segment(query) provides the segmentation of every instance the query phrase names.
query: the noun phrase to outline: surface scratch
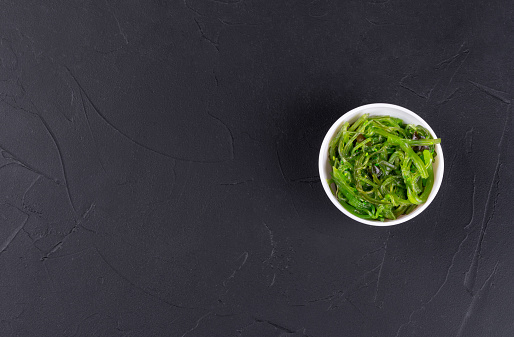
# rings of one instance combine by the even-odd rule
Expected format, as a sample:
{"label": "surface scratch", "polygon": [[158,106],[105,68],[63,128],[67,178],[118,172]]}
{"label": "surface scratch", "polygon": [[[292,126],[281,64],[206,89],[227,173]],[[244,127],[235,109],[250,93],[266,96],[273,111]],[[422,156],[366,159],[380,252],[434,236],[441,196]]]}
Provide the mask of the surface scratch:
{"label": "surface scratch", "polygon": [[[468,270],[465,275],[464,284],[467,290],[472,294],[478,270],[479,258],[481,254],[482,245],[489,222],[493,219],[499,195],[499,193],[496,193],[494,198],[492,198],[493,190],[497,190],[499,186],[500,179],[499,178],[499,172],[502,165],[500,161],[500,155],[499,153],[494,173],[493,178],[489,191],[485,206],[485,210],[478,240],[473,256],[471,264]],[[492,200],[492,206],[490,205]]]}
{"label": "surface scratch", "polygon": [[49,271],[47,266],[46,263],[43,262],[43,264],[45,271],[47,277],[51,288],[54,293],[56,292],[54,282]]}
{"label": "surface scratch", "polygon": [[[404,26],[407,25],[403,23],[391,22],[379,22],[375,21],[365,18],[365,20],[373,26]],[[313,16],[316,17],[323,17],[324,15],[322,16]],[[328,14],[327,12],[325,15]]]}
{"label": "surface scratch", "polygon": [[[275,150],[277,158],[277,160],[279,168],[282,178],[286,184],[287,185],[288,185],[293,181],[287,178],[286,177],[283,168],[278,149],[278,143],[276,143],[276,146]],[[298,218],[302,218],[301,217],[295,204],[294,199],[289,189],[286,192],[288,195],[290,199],[292,207],[294,211]]]}
{"label": "surface scratch", "polygon": [[103,172],[107,175],[107,172],[104,165],[102,160],[101,157],[99,144],[97,142],[95,137],[94,136],[90,122],[86,109],[84,98],[82,92],[82,90],[79,90],[82,106],[83,111],[90,136],[95,146],[95,148],[97,152],[97,156],[96,156],[99,163]]}
{"label": "surface scratch", "polygon": [[468,291],[472,294],[475,283],[479,265],[479,260],[481,253],[482,245],[489,223],[494,217],[499,197],[500,173],[502,166],[501,158],[502,152],[502,146],[509,122],[509,111],[507,111],[506,119],[504,123],[504,127],[498,145],[499,150],[498,152],[496,165],[486,201],[484,213],[482,220],[482,225],[477,243],[470,266],[464,277],[464,285]]}
{"label": "surface scratch", "polygon": [[[193,18],[198,28],[202,38],[209,42],[217,51],[217,52],[221,51],[219,49],[219,43],[216,41],[214,41],[207,37],[204,32],[199,22],[196,18]],[[217,77],[216,79],[216,84],[217,82]]]}
{"label": "surface scratch", "polygon": [[426,100],[430,98],[425,95],[421,94],[417,92],[411,88],[400,82],[400,86],[405,89],[409,91],[419,97]]}
{"label": "surface scratch", "polygon": [[187,0],[183,0],[183,2],[186,8],[188,9],[197,15],[201,16],[205,16],[203,14],[199,12],[191,6],[189,4]]}
{"label": "surface scratch", "polygon": [[257,319],[255,319],[256,322],[261,323],[266,323],[274,327],[279,330],[283,331],[289,334],[297,333],[296,332],[296,330],[293,330],[276,323],[269,320]]}
{"label": "surface scratch", "polygon": [[382,272],[385,261],[385,258],[387,253],[387,249],[388,243],[390,236],[390,231],[388,237],[384,245],[384,250],[382,260],[380,266],[379,272],[378,273],[376,286],[374,298],[374,301],[375,303],[377,298],[381,277]]}
{"label": "surface scratch", "polygon": [[227,279],[223,281],[223,286],[226,287],[227,283],[229,280],[234,278],[238,271],[240,271],[242,267],[246,264],[249,254],[248,252],[242,252],[244,253],[240,255],[238,259],[239,261],[242,257],[243,259],[243,261],[241,263],[232,273]]}
{"label": "surface scratch", "polygon": [[[457,52],[457,54],[451,56],[439,62],[435,67],[437,69],[448,66],[449,65],[455,61],[458,58],[464,54],[469,54],[469,49],[465,49],[465,50]],[[461,46],[461,50],[464,45],[463,43]]]}
{"label": "surface scratch", "polygon": [[384,246],[379,247],[381,248],[374,249],[368,252],[361,257],[356,263],[358,265],[363,261],[369,256],[381,251],[384,249]]}
{"label": "surface scratch", "polygon": [[41,258],[41,262],[47,259],[54,253],[60,249],[61,249],[63,245],[69,237],[79,229],[79,227],[83,228],[90,231],[92,231],[82,226],[82,222],[88,219],[90,213],[95,207],[96,206],[94,202],[93,202],[80,218],[75,221],[75,224],[68,232],[58,243],[54,245],[52,249]]}
{"label": "surface scratch", "polygon": [[272,231],[269,227],[265,222],[262,222],[266,229],[267,229],[269,237],[271,248],[272,248],[269,257],[263,262],[269,262],[274,257],[276,249],[277,244],[275,240],[274,242],[274,235]]}
{"label": "surface scratch", "polygon": [[424,309],[423,305],[422,307],[415,310],[410,313],[409,317],[408,322],[404,323],[405,324],[400,325],[396,333],[395,337],[399,337],[401,332],[404,327],[412,323],[412,320],[415,313],[420,311]]}
{"label": "surface scratch", "polygon": [[472,185],[473,183],[472,200],[472,212],[471,217],[468,223],[464,228],[465,229],[469,229],[473,223],[474,221],[475,207],[475,203],[476,185],[476,175],[474,172],[473,178]]}
{"label": "surface scratch", "polygon": [[[10,244],[11,244],[28,221],[29,217],[25,212],[23,212],[16,207],[15,208],[26,215],[25,219],[20,223],[18,227],[16,227],[12,233],[8,236],[0,246],[0,255],[4,253],[8,248]],[[13,207],[12,205],[9,206]]]}
{"label": "surface scratch", "polygon": [[30,190],[33,188],[40,178],[41,176],[38,175],[32,182],[25,191],[23,195],[22,194],[21,203],[22,207],[30,212],[35,213],[39,215],[40,213],[32,209],[33,208],[29,206],[25,203],[25,199]]}
{"label": "surface scratch", "polygon": [[[472,168],[473,174],[473,178],[472,185],[473,183],[472,200],[472,210],[471,217],[468,223],[464,228],[466,230],[470,228],[474,221],[475,210],[475,206],[476,184],[476,174],[474,166],[474,164]],[[474,129],[472,128],[466,132],[465,141],[466,139],[466,153],[469,155],[473,153],[473,133]],[[500,142],[501,144],[501,139]]]}
{"label": "surface scratch", "polygon": [[453,255],[452,258],[451,262],[448,268],[444,279],[442,283],[437,290],[426,303],[426,305],[430,304],[437,296],[441,291],[444,287],[449,279],[449,277],[451,273],[451,271],[454,267],[456,258],[459,253],[460,253],[465,242],[468,238],[469,236],[469,232],[461,241],[457,249]]}
{"label": "surface scratch", "polygon": [[220,185],[225,186],[232,186],[244,184],[251,182],[255,181],[254,180],[253,178],[251,179],[241,181],[226,183],[220,183]]}
{"label": "surface scratch", "polygon": [[220,123],[225,127],[229,134],[230,138],[230,146],[231,144],[230,151],[230,157],[233,161],[234,157],[234,142],[235,142],[233,134],[231,130],[225,122],[224,122],[219,118],[215,116],[207,109],[207,113],[210,117],[214,119]]}
{"label": "surface scratch", "polygon": [[241,2],[243,0],[229,1],[216,0],[212,0],[210,1],[214,2],[227,5],[237,4]]}
{"label": "surface scratch", "polygon": [[462,249],[464,242],[469,238],[469,232],[463,239],[460,243],[457,249],[453,255],[450,265],[447,270],[445,277],[443,281],[434,294],[430,297],[428,301],[424,302],[421,306],[413,310],[409,315],[408,321],[400,325],[396,333],[395,337],[399,337],[401,332],[403,328],[411,324],[412,323],[414,314],[425,310],[428,305],[437,297],[444,287],[448,281],[451,273],[451,271],[454,267],[457,256]]}
{"label": "surface scratch", "polygon": [[[443,97],[446,96],[446,97],[443,101],[443,102],[452,99],[450,98],[456,91],[447,96],[447,92],[449,87],[452,83],[454,78],[461,68],[463,64],[464,64],[468,57],[470,52],[469,49],[467,49],[463,51],[458,53],[456,58],[452,60],[449,64],[453,63],[453,61],[457,60],[460,56],[465,55],[463,59],[460,62],[455,70],[452,74],[443,92]],[[461,47],[461,50],[464,46],[464,43]],[[442,102],[437,103],[442,105]]]}
{"label": "surface scratch", "polygon": [[462,337],[465,329],[472,315],[477,309],[478,300],[484,295],[484,291],[486,291],[491,285],[493,277],[497,273],[498,261],[493,270],[485,281],[483,285],[473,297],[469,306],[463,318],[456,337]]}
{"label": "surface scratch", "polygon": [[13,161],[12,163],[9,163],[1,167],[4,167],[11,164],[15,164],[20,166],[34,173],[42,176],[58,185],[62,185],[59,179],[52,177],[45,173],[41,171],[22,161],[18,158],[11,152],[4,147],[4,146],[0,144],[0,150],[2,155],[5,159],[9,159]]}
{"label": "surface scratch", "polygon": [[122,28],[120,24],[119,20],[115,13],[115,11],[110,5],[107,0],[105,0],[105,2],[109,10],[109,11],[114,18],[115,20],[120,34],[123,38],[126,44],[128,45],[129,42],[126,34]]}
{"label": "surface scratch", "polygon": [[469,82],[486,94],[492,97],[493,98],[498,100],[504,103],[509,104],[511,103],[511,99],[507,98],[508,94],[504,92],[493,89],[489,87],[473,81],[469,80],[468,79]]}
{"label": "surface scratch", "polygon": [[63,175],[64,182],[64,186],[67,194],[67,197],[75,217],[77,216],[77,212],[70,192],[68,174],[63,158],[63,152],[60,145],[57,141],[57,138],[54,133],[50,128],[48,124],[45,119],[41,115],[38,109],[33,102],[29,98],[29,101],[33,107],[38,113],[37,113],[24,109],[21,110],[25,111],[39,119],[45,129],[47,133],[50,137],[57,151]]}
{"label": "surface scratch", "polygon": [[277,147],[276,152],[278,163],[278,164],[280,171],[282,177],[285,183],[288,184],[288,180],[285,175],[283,169],[278,150],[278,148]]}
{"label": "surface scratch", "polygon": [[314,176],[316,177],[307,177],[295,179],[294,179],[289,180],[292,182],[299,183],[305,183],[309,184],[316,183],[321,181],[319,176]]}
{"label": "surface scratch", "polygon": [[428,96],[418,93],[417,91],[409,87],[403,83],[403,80],[410,76],[409,75],[405,75],[400,81],[400,87],[401,87],[411,92],[417,96],[424,99],[424,100],[428,100],[429,98]]}
{"label": "surface scratch", "polygon": [[103,114],[96,106],[75,76],[67,66],[64,66],[67,70],[76,83],[79,88],[98,116],[112,129],[133,144],[146,150],[158,155],[168,158],[187,162],[202,163],[218,163],[227,161],[225,160],[217,160],[213,161],[205,160],[196,160],[188,159],[178,156],[173,156],[145,145],[142,143],[134,139],[122,131],[117,127],[109,120]]}
{"label": "surface scratch", "polygon": [[196,322],[196,323],[191,329],[187,331],[183,334],[180,336],[183,337],[185,336],[189,333],[193,331],[198,328],[202,320],[206,318],[208,316],[212,314],[212,312],[209,312],[199,318]]}
{"label": "surface scratch", "polygon": [[273,277],[271,282],[268,286],[268,287],[272,287],[275,283],[276,276],[276,272],[275,274],[274,272]]}
{"label": "surface scratch", "polygon": [[173,303],[161,297],[156,295],[136,284],[131,280],[123,274],[109,262],[101,252],[95,246],[95,250],[99,256],[110,269],[117,275],[131,286],[136,289],[153,298],[171,307],[181,309],[195,309],[197,308],[178,305]]}
{"label": "surface scratch", "polygon": [[[381,264],[379,264],[372,269],[367,271],[357,278],[344,290],[333,291],[330,295],[325,296],[318,298],[308,300],[303,303],[292,305],[295,306],[304,306],[319,302],[321,301],[326,302],[330,301],[337,296],[340,298],[345,298],[348,293],[353,290],[355,286],[359,284],[363,281],[370,275],[380,269]],[[331,304],[326,311],[332,310],[338,307],[337,305],[333,305]],[[346,298],[344,301],[347,302]],[[365,284],[368,286],[368,283]]]}

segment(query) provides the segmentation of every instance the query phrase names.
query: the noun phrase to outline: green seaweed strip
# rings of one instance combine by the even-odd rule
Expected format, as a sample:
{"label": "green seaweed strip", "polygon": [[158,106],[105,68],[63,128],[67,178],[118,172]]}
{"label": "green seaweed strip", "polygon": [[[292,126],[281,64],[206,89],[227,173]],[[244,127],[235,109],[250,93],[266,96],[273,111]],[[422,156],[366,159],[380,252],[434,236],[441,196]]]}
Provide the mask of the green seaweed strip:
{"label": "green seaweed strip", "polygon": [[355,123],[353,123],[349,129],[349,131],[353,131],[357,129],[357,127],[358,127],[366,120],[368,116],[367,114],[363,114]]}
{"label": "green seaweed strip", "polygon": [[347,203],[341,200],[339,200],[340,204],[348,211],[352,214],[358,217],[365,219],[372,220],[373,218],[368,214],[361,214],[356,208],[351,206]]}
{"label": "green seaweed strip", "polygon": [[349,125],[348,122],[345,122],[342,127],[334,138],[330,141],[329,146],[329,159],[332,166],[334,163],[336,152],[336,146],[344,133],[345,133]]}
{"label": "green seaweed strip", "polygon": [[423,151],[425,163],[428,165],[428,169],[427,169],[429,176],[425,185],[424,190],[420,197],[423,203],[427,201],[429,195],[432,189],[434,181],[434,176],[432,164],[433,159],[431,154],[427,149]]}

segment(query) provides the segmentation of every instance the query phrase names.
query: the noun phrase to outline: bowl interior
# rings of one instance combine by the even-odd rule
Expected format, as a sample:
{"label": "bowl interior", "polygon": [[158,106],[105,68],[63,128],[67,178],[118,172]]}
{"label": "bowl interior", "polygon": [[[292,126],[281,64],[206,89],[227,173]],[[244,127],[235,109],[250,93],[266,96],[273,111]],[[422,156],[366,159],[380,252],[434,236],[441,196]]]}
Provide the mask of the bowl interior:
{"label": "bowl interior", "polygon": [[388,219],[383,222],[379,221],[362,219],[355,216],[347,211],[338,201],[331,191],[327,181],[331,176],[332,169],[328,160],[328,146],[330,141],[343,124],[345,122],[353,123],[363,114],[367,113],[371,116],[378,115],[388,115],[402,119],[404,123],[420,125],[426,128],[434,138],[438,138],[431,127],[420,117],[411,111],[399,106],[388,104],[377,103],[363,106],[356,108],[345,114],[335,122],[326,135],[320,151],[319,163],[320,179],[325,191],[330,199],[338,209],[354,220],[370,225],[377,226],[386,226],[395,225],[410,220],[422,212],[432,202],[440,187],[444,171],[444,159],[441,146],[437,144],[435,149],[437,153],[433,164],[434,176],[434,185],[428,199],[425,203],[420,205],[410,213],[393,220]]}

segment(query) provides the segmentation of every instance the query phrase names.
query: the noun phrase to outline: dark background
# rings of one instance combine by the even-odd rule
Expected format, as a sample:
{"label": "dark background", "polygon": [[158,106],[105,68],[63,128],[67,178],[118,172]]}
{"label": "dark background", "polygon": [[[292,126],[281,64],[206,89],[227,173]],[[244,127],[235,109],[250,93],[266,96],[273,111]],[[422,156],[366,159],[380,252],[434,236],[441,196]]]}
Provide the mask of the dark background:
{"label": "dark background", "polygon": [[[244,0],[108,1],[2,1],[0,7],[0,310],[0,336],[312,336],[439,336],[514,336],[513,184],[512,109],[514,66],[514,6],[505,1],[259,1]],[[414,220],[394,227],[371,227],[349,220],[330,203],[319,182],[317,159],[320,143],[331,124],[349,109],[372,102],[395,103],[410,109],[423,117],[443,140],[446,169],[442,187],[431,206]]]}

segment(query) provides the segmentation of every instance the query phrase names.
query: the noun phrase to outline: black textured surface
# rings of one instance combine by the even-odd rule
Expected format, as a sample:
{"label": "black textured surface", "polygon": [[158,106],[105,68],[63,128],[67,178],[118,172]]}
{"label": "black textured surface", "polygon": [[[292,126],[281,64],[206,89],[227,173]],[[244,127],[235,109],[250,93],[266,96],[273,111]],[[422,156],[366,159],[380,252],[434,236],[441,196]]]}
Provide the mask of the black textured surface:
{"label": "black textured surface", "polygon": [[[513,196],[512,101],[514,71],[513,6],[507,1],[258,1],[242,0],[108,1],[1,1],[0,10],[0,336],[380,336],[514,336]],[[375,228],[356,223],[337,211],[322,191],[317,171],[318,148],[328,127],[347,110],[373,101],[400,104],[420,114],[443,139],[446,162],[445,182],[433,204],[413,221],[390,228]]]}

